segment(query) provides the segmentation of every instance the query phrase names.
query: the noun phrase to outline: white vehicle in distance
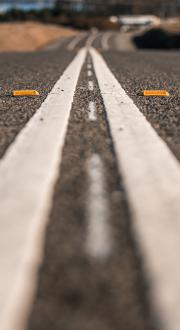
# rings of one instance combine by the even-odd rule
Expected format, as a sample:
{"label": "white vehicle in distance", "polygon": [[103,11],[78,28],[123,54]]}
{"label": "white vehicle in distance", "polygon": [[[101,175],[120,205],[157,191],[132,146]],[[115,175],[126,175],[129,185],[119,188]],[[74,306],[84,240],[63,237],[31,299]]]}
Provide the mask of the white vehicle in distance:
{"label": "white vehicle in distance", "polygon": [[118,21],[120,24],[123,30],[127,31],[136,28],[138,28],[143,27],[141,28],[148,27],[152,27],[159,26],[161,21],[160,22],[160,18],[154,15],[121,15],[117,17]]}

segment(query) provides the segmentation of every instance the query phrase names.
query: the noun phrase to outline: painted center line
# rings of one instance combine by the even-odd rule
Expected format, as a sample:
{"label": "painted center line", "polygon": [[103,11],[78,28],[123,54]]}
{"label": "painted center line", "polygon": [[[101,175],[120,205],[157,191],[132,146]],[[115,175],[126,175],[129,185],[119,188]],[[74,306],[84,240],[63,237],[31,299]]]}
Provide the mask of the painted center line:
{"label": "painted center line", "polygon": [[88,81],[88,89],[91,91],[95,90],[94,89],[94,85],[93,81]]}
{"label": "painted center line", "polygon": [[86,47],[89,49],[93,44],[93,43],[99,34],[97,33],[93,33],[95,34],[90,35],[86,42]]}
{"label": "painted center line", "polygon": [[70,51],[74,50],[74,49],[78,44],[79,42],[85,38],[87,34],[86,33],[82,33],[78,35],[79,36],[74,37],[72,41],[68,44],[67,49]]}
{"label": "painted center line", "polygon": [[119,169],[122,174],[127,193],[135,237],[140,249],[143,260],[144,271],[150,283],[150,297],[154,312],[160,324],[160,328],[167,330],[180,330],[180,315],[179,311],[180,297],[180,265],[179,261],[180,241],[180,164],[165,143],[158,135],[142,113],[128,96],[110,70],[102,57],[93,49],[91,49],[94,67],[106,110],[110,129],[118,162]]}
{"label": "painted center line", "polygon": [[92,121],[96,121],[97,119],[96,110],[96,106],[94,102],[93,101],[89,103],[89,111],[88,116],[89,114],[89,120]]}
{"label": "painted center line", "polygon": [[87,74],[89,77],[92,76],[92,72],[93,71],[89,70],[88,69]]}
{"label": "painted center line", "polygon": [[87,67],[88,69],[92,69],[92,65],[90,64],[88,64]]}
{"label": "painted center line", "polygon": [[112,242],[108,220],[109,220],[109,210],[108,199],[106,194],[105,175],[104,165],[101,158],[98,154],[93,154],[87,163],[87,173],[89,184],[88,194],[87,199],[87,222],[88,220],[87,230],[86,251],[91,257],[104,260],[106,258],[111,254],[112,248]]}
{"label": "painted center line", "polygon": [[[26,329],[27,319],[30,311],[34,293],[36,289],[38,268],[42,259],[44,235],[50,208],[51,208],[54,185],[59,174],[59,169],[68,122],[73,100],[74,94],[81,69],[86,57],[86,49],[82,49],[67,68],[35,115],[29,121],[8,149],[4,157],[0,162],[0,199],[1,203],[0,212],[0,318],[0,329],[5,330],[22,330]],[[64,93],[60,92],[63,88]]]}

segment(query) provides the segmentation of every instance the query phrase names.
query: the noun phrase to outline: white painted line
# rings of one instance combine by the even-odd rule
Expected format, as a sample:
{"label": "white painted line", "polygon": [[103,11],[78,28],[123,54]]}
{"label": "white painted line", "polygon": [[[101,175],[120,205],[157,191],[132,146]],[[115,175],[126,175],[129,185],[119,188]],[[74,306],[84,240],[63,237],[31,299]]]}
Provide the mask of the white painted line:
{"label": "white painted line", "polygon": [[88,87],[89,91],[93,91],[94,89],[94,85],[93,81],[88,81]]}
{"label": "white painted line", "polygon": [[112,251],[112,240],[108,221],[109,219],[109,210],[108,199],[106,195],[105,176],[104,170],[104,166],[102,160],[98,154],[93,154],[87,163],[87,168],[88,182],[89,186],[87,200],[87,218],[88,224],[87,229],[86,252],[92,257],[98,259],[103,260],[109,256]]}
{"label": "white painted line", "polygon": [[57,49],[61,47],[66,40],[66,38],[64,37],[62,37],[56,41],[53,42],[49,44],[42,49],[45,51],[52,51]]}
{"label": "white painted line", "polygon": [[92,76],[92,72],[93,71],[89,70],[87,72],[88,77]]}
{"label": "white painted line", "polygon": [[87,67],[88,69],[92,69],[92,65],[90,64],[88,64]]}
{"label": "white painted line", "polygon": [[70,52],[71,51],[75,49],[76,46],[77,48],[78,43],[83,40],[86,36],[87,35],[86,33],[82,33],[82,34],[77,35],[79,36],[74,37],[74,39],[68,44],[67,48]]}
{"label": "white painted line", "polygon": [[96,111],[96,106],[94,102],[90,102],[89,105],[89,111],[88,116],[89,114],[89,120],[92,121],[96,121],[97,120]]}
{"label": "white painted line", "polygon": [[108,50],[109,48],[109,40],[112,34],[111,32],[108,32],[103,34],[101,42],[102,42],[102,49],[104,50]]}
{"label": "white painted line", "polygon": [[36,113],[17,137],[15,141],[9,148],[4,157],[0,162],[0,200],[1,202],[0,213],[0,326],[1,330],[22,330],[26,329],[26,322],[36,287],[37,273],[39,265],[42,259],[44,234],[53,194],[54,184],[57,178],[62,155],[62,151],[75,89],[81,68],[85,60],[86,54],[86,50],[82,49],[65,71],[44,102]]}
{"label": "white painted line", "polygon": [[89,48],[93,45],[93,43],[98,36],[100,34],[97,33],[93,33],[95,34],[90,35],[86,42],[86,47]]}
{"label": "white painted line", "polygon": [[93,48],[91,51],[95,70],[107,113],[108,119],[116,153],[120,171],[123,176],[131,210],[133,219],[133,224],[137,241],[141,249],[141,252],[144,257],[144,268],[150,281],[151,289],[150,293],[154,309],[157,314],[164,330],[180,330],[180,315],[179,311],[180,301],[180,265],[179,261],[180,241],[180,165],[163,140],[159,137],[150,124],[128,96],[127,95],[109,69],[103,59]]}

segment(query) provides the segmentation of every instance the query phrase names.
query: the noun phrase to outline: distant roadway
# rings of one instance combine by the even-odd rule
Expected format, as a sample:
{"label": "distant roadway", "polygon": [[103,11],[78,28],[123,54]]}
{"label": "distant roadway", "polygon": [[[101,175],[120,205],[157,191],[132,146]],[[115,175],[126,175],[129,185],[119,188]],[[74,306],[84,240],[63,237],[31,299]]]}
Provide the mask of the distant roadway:
{"label": "distant roadway", "polygon": [[[178,52],[140,51],[135,49],[129,34],[109,31],[93,33],[83,32],[73,38],[64,38],[40,51],[33,53],[0,53],[0,260],[0,330],[180,330],[180,324],[180,178],[180,60]],[[40,91],[40,97],[11,97],[13,89],[34,89]],[[146,89],[164,89],[170,92],[170,97],[143,97],[142,92]]]}

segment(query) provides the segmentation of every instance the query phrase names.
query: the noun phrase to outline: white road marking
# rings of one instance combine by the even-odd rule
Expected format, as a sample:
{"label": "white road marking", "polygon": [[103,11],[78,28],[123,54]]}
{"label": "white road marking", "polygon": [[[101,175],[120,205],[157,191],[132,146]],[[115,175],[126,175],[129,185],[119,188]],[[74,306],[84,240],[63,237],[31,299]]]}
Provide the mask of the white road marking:
{"label": "white road marking", "polygon": [[92,69],[92,65],[89,63],[87,66],[88,69]]}
{"label": "white road marking", "polygon": [[74,50],[76,46],[77,46],[79,42],[85,38],[87,34],[86,33],[82,33],[73,38],[73,40],[68,44],[67,49],[70,51]]}
{"label": "white road marking", "polygon": [[93,45],[93,43],[99,34],[97,33],[93,33],[95,34],[90,35],[86,42],[86,47],[89,48]]}
{"label": "white road marking", "polygon": [[108,50],[109,48],[109,40],[112,34],[111,32],[108,32],[103,34],[101,42],[102,42],[102,49],[104,50]]}
{"label": "white road marking", "polygon": [[66,40],[66,38],[64,37],[62,37],[56,41],[53,42],[49,44],[42,49],[45,51],[53,51],[61,47]]}
{"label": "white road marking", "polygon": [[93,81],[88,81],[88,87],[89,91],[93,91],[94,89],[94,85]]}
{"label": "white road marking", "polygon": [[97,120],[96,111],[96,106],[94,102],[90,102],[89,105],[89,110],[90,110],[88,114],[89,116],[89,120],[92,121],[96,121]]}
{"label": "white road marking", "polygon": [[89,70],[87,72],[88,77],[92,76],[92,72],[93,71]]}
{"label": "white road marking", "polygon": [[108,223],[109,217],[109,210],[108,199],[106,195],[105,176],[104,169],[104,165],[101,158],[98,154],[93,154],[87,163],[87,172],[89,184],[88,194],[87,199],[87,220],[88,222],[87,231],[86,252],[92,257],[99,259],[104,259],[108,257],[111,253],[112,249],[112,243],[109,225]]}
{"label": "white road marking", "polygon": [[0,318],[0,328],[3,330],[24,330],[34,293],[36,289],[36,284],[38,267],[42,259],[44,234],[53,194],[54,184],[58,176],[59,167],[61,160],[64,141],[74,94],[81,68],[85,60],[86,54],[86,50],[82,49],[65,71],[35,115],[34,115],[9,148],[4,157],[0,162],[0,199],[1,203],[0,212]]}
{"label": "white road marking", "polygon": [[155,312],[161,323],[164,330],[180,330],[180,315],[179,311],[180,301],[180,265],[179,261],[180,241],[180,165],[163,140],[159,137],[150,124],[121,87],[119,83],[109,69],[103,59],[93,48],[91,51],[95,70],[107,113],[109,123],[117,157],[119,168],[123,176],[126,189],[132,214],[134,229],[137,241],[141,249],[141,252],[144,257],[144,268],[151,285],[151,289],[150,294]]}

